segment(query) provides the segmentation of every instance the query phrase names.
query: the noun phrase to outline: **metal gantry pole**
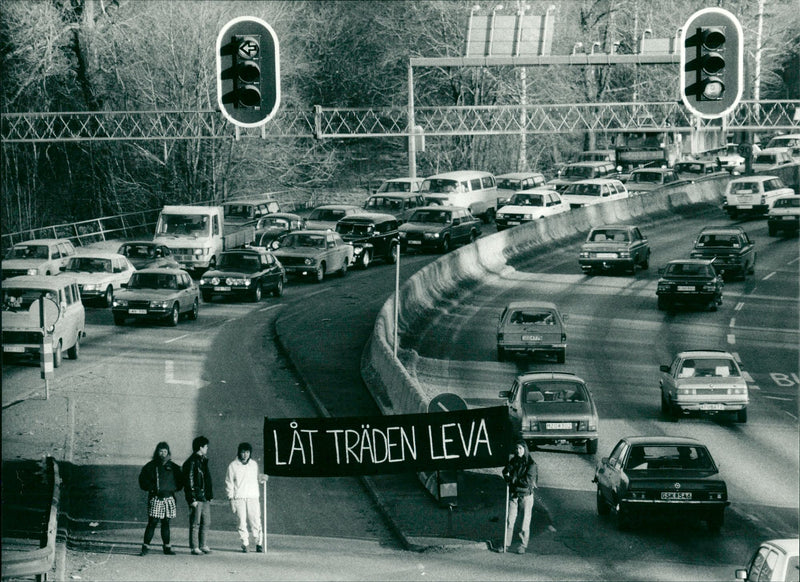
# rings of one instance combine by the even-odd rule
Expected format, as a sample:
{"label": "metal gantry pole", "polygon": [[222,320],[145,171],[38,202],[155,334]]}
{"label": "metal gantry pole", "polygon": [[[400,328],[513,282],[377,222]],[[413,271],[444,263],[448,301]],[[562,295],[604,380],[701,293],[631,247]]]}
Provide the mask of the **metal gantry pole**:
{"label": "metal gantry pole", "polygon": [[398,351],[398,332],[399,310],[399,292],[400,270],[400,255],[401,255],[399,242],[397,248],[397,255],[395,279],[394,310],[393,341],[393,354],[396,360]]}

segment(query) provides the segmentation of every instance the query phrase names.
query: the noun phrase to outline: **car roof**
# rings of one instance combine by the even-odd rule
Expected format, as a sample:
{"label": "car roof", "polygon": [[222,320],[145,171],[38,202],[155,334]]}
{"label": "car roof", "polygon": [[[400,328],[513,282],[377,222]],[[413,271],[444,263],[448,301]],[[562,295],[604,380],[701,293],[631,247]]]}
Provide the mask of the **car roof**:
{"label": "car roof", "polygon": [[790,556],[797,556],[800,552],[800,538],[785,538],[783,539],[773,539],[762,542],[762,545],[769,545]]}
{"label": "car roof", "polygon": [[773,179],[780,178],[775,175],[752,175],[734,179],[729,182],[729,184],[740,183],[745,183],[757,181],[758,182],[762,182]]}
{"label": "car roof", "polygon": [[292,231],[284,236],[289,236],[297,234],[306,234],[315,235],[324,234],[329,232],[339,235],[333,229],[329,228],[323,229],[300,229]]}
{"label": "car roof", "polygon": [[165,268],[152,267],[148,268],[140,269],[135,272],[137,274],[147,273],[160,274],[171,274],[178,275],[176,274],[186,273],[186,271],[182,269],[176,268]]}
{"label": "car roof", "polygon": [[84,249],[82,248],[80,253],[70,258],[97,258],[106,259],[121,258],[125,258],[124,255],[119,254],[115,252],[98,250]]}
{"label": "car roof", "polygon": [[466,207],[447,205],[428,205],[426,206],[419,207],[415,210],[445,210],[449,211],[464,210],[470,210]]}
{"label": "car roof", "polygon": [[54,244],[66,242],[72,242],[68,239],[63,238],[59,239],[51,238],[43,238],[41,239],[33,239],[17,243],[13,246],[32,244]]}
{"label": "car roof", "polygon": [[577,181],[572,183],[572,185],[579,184],[597,184],[599,185],[613,183],[617,183],[622,184],[621,180],[613,178],[592,178],[590,179],[585,179]]}
{"label": "car roof", "polygon": [[383,180],[383,182],[402,183],[411,183],[424,180],[424,178],[418,177],[413,178],[409,177],[400,177],[398,178],[392,178]]}
{"label": "car roof", "polygon": [[593,167],[613,165],[611,161],[600,161],[596,160],[594,161],[587,161],[573,162],[568,164],[564,167]]}
{"label": "car roof", "polygon": [[543,177],[543,174],[539,172],[513,172],[495,176],[497,180],[504,179],[522,179],[530,177]]}
{"label": "car roof", "polygon": [[249,248],[232,249],[227,251],[223,251],[222,255],[235,254],[261,254],[269,251],[263,247],[247,247]]}
{"label": "car roof", "polygon": [[356,205],[342,204],[328,204],[316,206],[313,210],[322,209],[353,209],[361,211],[362,209],[361,207]]}
{"label": "car roof", "polygon": [[514,309],[539,308],[558,310],[556,304],[552,302],[542,301],[515,301],[509,303],[506,308],[507,310]]}
{"label": "car roof", "polygon": [[150,240],[128,240],[119,242],[121,247],[126,244],[137,245],[160,246],[164,246],[163,243]]}
{"label": "car roof", "polygon": [[662,436],[632,436],[624,437],[623,440],[633,445],[648,445],[665,444],[704,445],[696,439],[689,437],[664,435]]}
{"label": "car roof", "polygon": [[384,213],[373,213],[368,212],[364,213],[347,216],[339,220],[339,222],[354,223],[370,223],[374,222],[379,223],[390,221],[397,221],[396,217],[392,215]]}
{"label": "car roof", "polygon": [[34,286],[38,288],[51,289],[55,290],[61,288],[65,282],[70,283],[76,283],[77,279],[73,275],[65,273],[61,273],[57,276],[37,275],[24,275],[5,279],[2,284],[2,288],[25,288]]}
{"label": "car roof", "polygon": [[568,372],[562,372],[543,371],[539,372],[530,372],[518,375],[516,379],[519,383],[528,382],[536,380],[553,380],[576,381],[585,384],[584,380],[572,373]]}
{"label": "car roof", "polygon": [[551,188],[547,188],[543,186],[537,186],[539,187],[530,188],[522,190],[516,191],[512,197],[518,194],[537,194],[541,195],[550,194],[560,194]]}
{"label": "car roof", "polygon": [[297,214],[284,212],[279,212],[277,213],[270,213],[262,216],[261,218],[271,218],[269,217],[278,218],[285,218],[293,220],[300,220],[301,216]]}
{"label": "car roof", "polygon": [[713,358],[726,357],[735,360],[734,356],[729,352],[722,350],[714,350],[706,349],[704,350],[686,350],[678,353],[677,356],[683,359],[690,358]]}
{"label": "car roof", "polygon": [[377,192],[373,194],[368,198],[415,198],[420,196],[419,192]]}
{"label": "car roof", "polygon": [[686,158],[675,163],[677,164],[697,164],[712,165],[716,165],[716,161],[706,160],[702,160],[690,158]]}
{"label": "car roof", "polygon": [[223,201],[223,205],[246,204],[260,204],[272,202],[277,202],[276,198],[270,197],[259,197],[257,198],[253,198],[231,199],[224,202]]}
{"label": "car roof", "polygon": [[425,179],[454,179],[458,180],[467,179],[472,179],[478,177],[492,176],[491,172],[472,170],[463,170],[461,171],[454,171],[437,174],[428,177]]}
{"label": "car roof", "polygon": [[710,232],[732,234],[737,234],[745,232],[741,226],[729,225],[722,225],[718,226],[706,226],[701,230],[701,234]]}
{"label": "car roof", "polygon": [[618,223],[611,223],[609,224],[605,224],[596,226],[591,229],[591,231],[602,229],[632,229],[637,227],[634,225],[630,225]]}
{"label": "car roof", "polygon": [[632,174],[637,173],[665,173],[675,171],[670,168],[658,168],[639,168],[635,169],[631,172]]}
{"label": "car roof", "polygon": [[696,264],[711,265],[714,261],[714,259],[675,259],[668,262],[668,264]]}

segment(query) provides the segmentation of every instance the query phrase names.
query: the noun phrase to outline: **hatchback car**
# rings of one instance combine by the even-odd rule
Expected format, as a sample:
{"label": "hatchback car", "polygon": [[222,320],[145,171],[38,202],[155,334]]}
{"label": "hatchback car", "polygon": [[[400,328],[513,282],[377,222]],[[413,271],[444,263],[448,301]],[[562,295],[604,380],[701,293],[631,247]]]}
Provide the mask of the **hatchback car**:
{"label": "hatchback car", "polygon": [[614,512],[619,529],[627,529],[634,519],[659,516],[680,519],[692,518],[705,520],[710,530],[718,533],[724,522],[724,510],[729,504],[727,487],[707,447],[693,438],[670,436],[634,436],[621,439],[608,457],[603,457],[596,467],[593,482],[597,484],[596,501],[597,512],[602,517]]}
{"label": "hatchback car", "polygon": [[768,232],[770,236],[775,236],[780,232],[797,233],[800,228],[800,195],[784,195],[775,199],[767,215]]}
{"label": "hatchback car", "polygon": [[306,219],[306,224],[305,228],[309,230],[331,230],[335,229],[336,223],[344,217],[365,212],[360,206],[341,204],[331,204],[315,207],[309,214]]}
{"label": "hatchback car", "polygon": [[81,254],[71,258],[65,267],[61,268],[62,272],[70,274],[78,283],[81,296],[85,300],[93,299],[101,301],[106,308],[111,306],[115,292],[119,291],[130,278],[136,269],[127,258],[119,254],[99,251],[86,251]]}
{"label": "hatchback car", "polygon": [[354,256],[354,264],[365,270],[375,258],[391,264],[396,264],[399,244],[398,220],[395,216],[387,214],[369,213],[345,217],[337,223],[336,232],[340,234],[343,240],[353,246]]}
{"label": "hatchback car", "polygon": [[200,281],[200,291],[204,302],[210,302],[214,296],[244,298],[255,302],[260,301],[264,292],[268,292],[277,298],[282,295],[286,277],[284,268],[271,252],[263,248],[247,248],[223,252],[215,268],[204,273]]}
{"label": "hatchback car", "polygon": [[775,539],[762,542],[756,550],[745,568],[735,570],[735,579],[747,582],[798,582],[800,578],[800,561],[798,557],[800,546],[800,541],[797,537],[792,539]]}
{"label": "hatchback car", "polygon": [[661,377],[659,383],[661,395],[661,412],[676,419],[691,412],[700,412],[710,414],[733,413],[739,423],[747,422],[747,406],[749,402],[748,387],[740,368],[733,355],[727,352],[715,350],[692,350],[678,353],[670,364],[660,366]]}
{"label": "hatchback car", "polygon": [[619,180],[615,179],[601,178],[602,179],[581,180],[571,184],[563,191],[562,198],[572,209],[606,202],[628,198],[629,194],[624,184]]}
{"label": "hatchback car", "polygon": [[509,203],[511,197],[518,192],[535,188],[543,187],[546,182],[544,175],[537,172],[514,172],[496,176],[497,190],[497,209]]}
{"label": "hatchback car", "polygon": [[651,251],[648,239],[643,235],[638,227],[632,225],[618,224],[609,224],[595,227],[591,230],[579,253],[579,265],[583,272],[590,275],[599,272],[622,270],[633,274],[637,265],[644,270],[648,270]]}
{"label": "hatchback car", "polygon": [[501,314],[497,328],[497,358],[502,362],[511,354],[541,354],[555,356],[558,363],[564,363],[566,354],[567,340],[564,322],[565,320],[554,303],[541,301],[519,301],[508,304]]}
{"label": "hatchback car", "polygon": [[520,437],[532,446],[568,444],[574,446],[585,446],[587,454],[596,454],[598,442],[598,415],[591,393],[583,380],[571,373],[555,372],[536,372],[517,376],[510,391],[501,391],[498,397],[506,399],[513,430],[519,433]]}
{"label": "hatchback car", "polygon": [[15,244],[8,252],[2,262],[2,279],[23,275],[56,275],[70,258],[76,255],[76,251],[69,239],[36,239]]}
{"label": "hatchback car", "polygon": [[124,289],[117,294],[112,303],[112,311],[114,323],[119,326],[124,325],[128,318],[164,320],[168,325],[176,326],[184,313],[191,320],[197,319],[199,308],[199,289],[186,271],[179,269],[154,268],[136,271],[131,277]]}
{"label": "hatchback car", "polygon": [[459,244],[468,244],[477,239],[481,233],[481,221],[472,215],[468,209],[463,207],[434,205],[417,209],[407,222],[399,226],[399,236],[402,253],[411,250],[434,250],[442,253],[446,253]]}
{"label": "hatchback car", "polygon": [[171,250],[165,245],[151,241],[130,241],[123,244],[118,248],[117,253],[124,256],[133,264],[136,269],[155,268],[181,268],[181,265],[173,258]]}
{"label": "hatchback car", "polygon": [[516,193],[511,198],[508,204],[499,209],[495,218],[496,226],[498,231],[546,217],[570,211],[570,205],[564,201],[559,193],[553,190],[545,188],[537,188]]}
{"label": "hatchback car", "polygon": [[722,303],[724,283],[721,274],[717,273],[713,265],[713,260],[693,259],[680,259],[671,261],[664,267],[659,270],[660,278],[657,285],[657,301],[659,310],[670,310],[677,304],[688,304],[706,307],[715,312]]}

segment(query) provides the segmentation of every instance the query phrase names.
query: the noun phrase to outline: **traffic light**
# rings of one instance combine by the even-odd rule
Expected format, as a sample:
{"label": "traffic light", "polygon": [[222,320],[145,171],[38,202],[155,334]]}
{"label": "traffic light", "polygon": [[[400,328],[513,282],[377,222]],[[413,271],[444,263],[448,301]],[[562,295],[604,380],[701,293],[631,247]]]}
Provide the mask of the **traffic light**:
{"label": "traffic light", "polygon": [[708,119],[719,118],[731,112],[740,101],[743,91],[743,33],[738,19],[728,11],[720,8],[706,8],[693,14],[682,28],[680,50],[680,84],[682,101],[694,115]]}
{"label": "traffic light", "polygon": [[256,127],[264,124],[275,115],[280,101],[279,50],[277,38],[271,27],[263,20],[253,17],[239,17],[228,22],[219,33],[217,40],[217,88],[218,102],[223,115],[231,122],[242,127]]}

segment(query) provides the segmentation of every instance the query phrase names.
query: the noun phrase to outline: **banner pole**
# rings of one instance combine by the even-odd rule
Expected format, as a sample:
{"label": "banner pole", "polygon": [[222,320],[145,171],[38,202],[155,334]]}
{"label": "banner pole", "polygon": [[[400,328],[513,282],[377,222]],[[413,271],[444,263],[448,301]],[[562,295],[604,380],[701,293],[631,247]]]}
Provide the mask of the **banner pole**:
{"label": "banner pole", "polygon": [[509,494],[509,487],[507,484],[506,489],[505,512],[505,517],[503,525],[504,530],[503,537],[504,542],[503,545],[503,553],[506,553],[506,549],[508,546],[508,528],[507,526],[508,518]]}
{"label": "banner pole", "polygon": [[267,482],[268,476],[265,474],[261,475],[263,503],[262,531],[264,553],[267,554]]}

